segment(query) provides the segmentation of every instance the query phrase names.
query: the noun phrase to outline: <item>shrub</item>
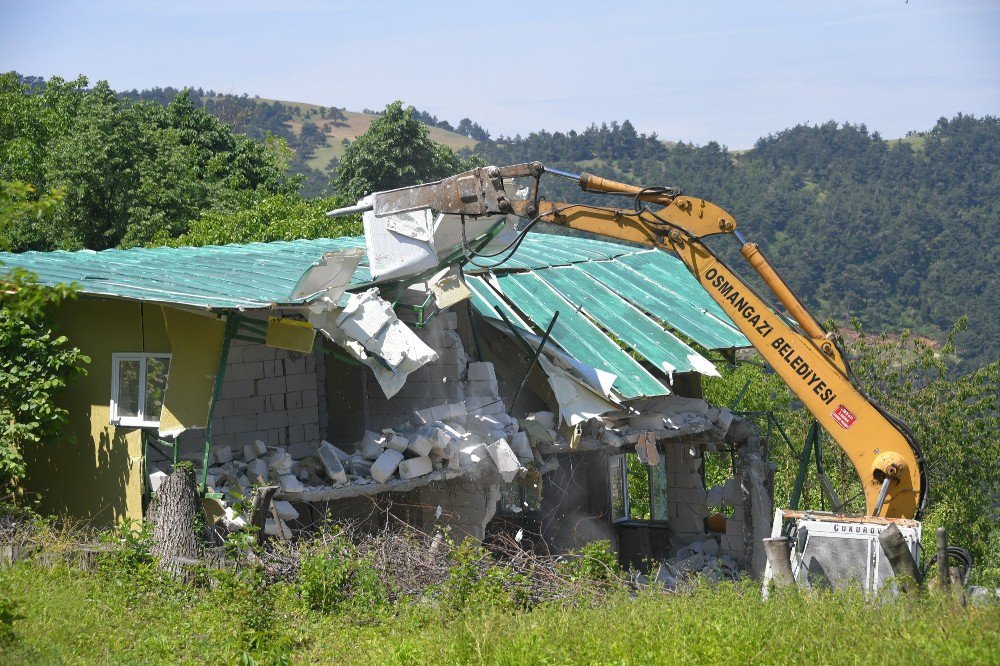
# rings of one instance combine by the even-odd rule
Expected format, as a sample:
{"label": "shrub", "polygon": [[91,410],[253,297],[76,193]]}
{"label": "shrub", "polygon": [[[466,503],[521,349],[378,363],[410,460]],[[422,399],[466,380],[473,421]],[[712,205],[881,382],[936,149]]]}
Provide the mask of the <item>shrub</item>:
{"label": "shrub", "polygon": [[369,556],[363,555],[343,531],[339,531],[308,547],[301,558],[298,586],[301,597],[310,609],[325,613],[350,613],[362,619],[370,618],[384,610],[388,602],[388,593]]}

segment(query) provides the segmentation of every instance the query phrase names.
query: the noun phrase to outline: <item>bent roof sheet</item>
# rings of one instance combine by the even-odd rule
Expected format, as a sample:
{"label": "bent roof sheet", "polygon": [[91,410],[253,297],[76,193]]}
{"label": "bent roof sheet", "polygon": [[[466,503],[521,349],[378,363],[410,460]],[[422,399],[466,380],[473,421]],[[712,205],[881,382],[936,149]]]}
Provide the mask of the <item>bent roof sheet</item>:
{"label": "bent roof sheet", "polygon": [[[710,349],[741,347],[750,344],[676,257],[656,250],[645,250],[612,242],[530,232],[512,258],[500,265],[493,259],[490,279],[482,271],[469,277],[475,307],[482,315],[498,319],[500,310],[513,325],[537,332],[543,331],[557,310],[560,314],[551,339],[573,357],[619,376],[614,388],[625,398],[669,393],[661,381],[622,349],[622,345],[645,358],[662,371],[705,371],[708,362],[677,335]],[[290,297],[299,278],[327,251],[364,247],[364,238],[352,237],[219,246],[64,252],[0,253],[0,263],[34,272],[43,284],[74,283],[86,294],[221,309],[252,309],[303,303]],[[373,283],[365,260],[352,277],[350,289],[357,289]]]}

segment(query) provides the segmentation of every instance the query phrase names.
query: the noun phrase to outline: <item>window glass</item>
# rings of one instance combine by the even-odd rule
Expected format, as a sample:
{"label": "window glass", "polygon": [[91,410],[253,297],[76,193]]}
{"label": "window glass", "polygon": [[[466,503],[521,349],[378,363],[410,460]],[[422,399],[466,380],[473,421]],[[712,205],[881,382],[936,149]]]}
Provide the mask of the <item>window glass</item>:
{"label": "window glass", "polygon": [[651,467],[642,462],[635,453],[628,453],[610,458],[609,463],[611,502],[611,517],[613,521],[668,521],[666,460],[661,451],[658,465]]}
{"label": "window glass", "polygon": [[139,378],[141,361],[137,359],[120,360],[118,371],[118,393],[116,397],[118,418],[138,417],[139,413]]}
{"label": "window glass", "polygon": [[146,375],[144,417],[146,421],[159,421],[167,382],[167,376],[170,362],[169,358],[146,357]]}

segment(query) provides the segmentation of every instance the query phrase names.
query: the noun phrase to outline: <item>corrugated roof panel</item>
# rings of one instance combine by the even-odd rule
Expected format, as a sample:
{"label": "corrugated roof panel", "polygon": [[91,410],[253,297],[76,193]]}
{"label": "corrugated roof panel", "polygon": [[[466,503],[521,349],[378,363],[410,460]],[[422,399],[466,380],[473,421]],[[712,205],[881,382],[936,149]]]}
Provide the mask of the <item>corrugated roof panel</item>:
{"label": "corrugated roof panel", "polygon": [[714,303],[689,274],[685,273],[686,279],[669,278],[661,273],[654,274],[641,269],[635,270],[626,264],[625,260],[633,257],[621,257],[613,261],[580,263],[576,267],[592,276],[620,296],[707,348],[716,349],[748,346],[748,341],[731,323],[717,318],[708,313],[706,300]]}
{"label": "corrugated roof panel", "polygon": [[[704,290],[680,259],[662,251],[655,250],[629,255],[624,255],[620,258],[621,262],[676,290],[683,288],[683,298],[706,310],[717,319],[739,333],[735,326],[723,310]],[[745,340],[744,345],[750,344]]]}
{"label": "corrugated roof panel", "polygon": [[[326,252],[351,248],[364,248],[364,239],[351,237],[237,245],[171,248],[141,248],[105,251],[0,253],[0,262],[35,272],[43,284],[77,283],[84,293],[215,308],[256,308],[301,302],[290,297],[300,276]],[[352,277],[351,287],[371,283],[371,277],[367,267],[360,267]]]}
{"label": "corrugated roof panel", "polygon": [[702,369],[711,364],[700,354],[650,319],[645,314],[576,266],[538,270],[535,274],[547,283],[557,292],[605,329],[666,373],[676,370],[682,372]]}
{"label": "corrugated roof panel", "polygon": [[587,318],[578,312],[572,304],[560,296],[535,274],[530,272],[498,275],[497,279],[506,298],[541,328],[547,327],[556,311],[560,313],[551,335],[552,340],[573,357],[592,366],[614,373],[617,377],[613,387],[626,399],[644,396],[665,395],[670,391],[624,351]]}
{"label": "corrugated roof panel", "polygon": [[473,305],[480,314],[502,321],[504,320],[496,313],[501,311],[513,325],[521,327],[531,332],[531,327],[526,323],[504,302],[497,295],[485,282],[485,278],[466,274],[466,282],[472,293]]}
{"label": "corrugated roof panel", "polygon": [[[603,241],[550,234],[530,232],[511,258],[497,269],[496,265],[503,256],[493,259],[477,258],[476,262],[502,271],[519,270],[532,270],[557,265],[566,265],[589,260],[605,260],[636,251],[634,247]],[[469,267],[470,272],[480,270],[475,267]]]}

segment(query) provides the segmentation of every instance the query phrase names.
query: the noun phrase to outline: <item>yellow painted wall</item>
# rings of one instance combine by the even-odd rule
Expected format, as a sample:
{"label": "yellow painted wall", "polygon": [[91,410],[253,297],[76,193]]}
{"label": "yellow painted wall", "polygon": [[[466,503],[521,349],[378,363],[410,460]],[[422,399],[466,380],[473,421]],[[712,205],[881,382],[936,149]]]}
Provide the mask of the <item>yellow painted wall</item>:
{"label": "yellow painted wall", "polygon": [[27,491],[41,494],[42,511],[76,516],[102,526],[141,517],[144,480],[141,463],[142,451],[140,432],[134,428],[116,428],[110,424],[111,358],[114,352],[171,352],[162,309],[157,305],[110,299],[81,298],[62,304],[54,314],[55,328],[91,358],[86,375],[77,379],[59,402],[70,413],[66,431],[76,440],[25,450],[28,466]]}

